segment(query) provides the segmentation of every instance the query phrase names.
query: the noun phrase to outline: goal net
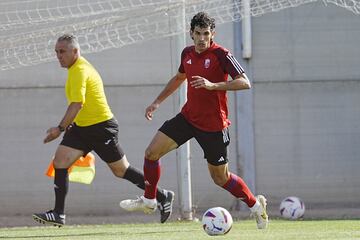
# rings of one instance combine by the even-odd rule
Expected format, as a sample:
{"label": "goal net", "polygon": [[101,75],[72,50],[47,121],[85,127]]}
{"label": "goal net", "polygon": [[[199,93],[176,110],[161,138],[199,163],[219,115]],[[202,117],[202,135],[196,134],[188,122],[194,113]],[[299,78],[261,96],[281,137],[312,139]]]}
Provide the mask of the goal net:
{"label": "goal net", "polygon": [[[78,37],[83,53],[91,53],[113,48],[119,48],[126,45],[157,38],[173,36],[188,30],[187,26],[182,25],[183,17],[183,12],[185,8],[185,20],[188,24],[192,16],[199,11],[205,11],[215,18],[218,24],[234,21],[239,21],[243,18],[242,7],[244,1],[240,0],[129,0],[1,0],[0,5],[0,70],[4,70],[42,63],[55,59],[54,47],[57,37],[63,33],[73,33]],[[250,0],[250,16],[259,16],[267,13],[314,2],[318,0]],[[360,0],[322,0],[326,4],[334,4],[358,14],[360,10]]]}

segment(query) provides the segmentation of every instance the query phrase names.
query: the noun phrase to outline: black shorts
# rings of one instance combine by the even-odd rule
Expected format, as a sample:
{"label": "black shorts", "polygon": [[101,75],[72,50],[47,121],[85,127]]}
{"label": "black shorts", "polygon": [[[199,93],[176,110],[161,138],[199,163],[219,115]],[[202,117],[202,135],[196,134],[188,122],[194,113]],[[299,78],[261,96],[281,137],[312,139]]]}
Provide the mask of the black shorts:
{"label": "black shorts", "polygon": [[93,150],[97,153],[102,160],[108,163],[114,162],[123,158],[124,152],[120,146],[118,142],[118,124],[116,119],[112,117],[112,119],[89,126],[83,127],[78,126],[74,123],[69,126],[66,131],[60,144],[66,146],[80,150],[84,151],[84,155]]}
{"label": "black shorts", "polygon": [[228,162],[227,151],[227,147],[230,142],[229,130],[226,128],[221,131],[215,132],[211,132],[203,131],[195,127],[188,122],[181,113],[180,113],[173,118],[167,121],[160,127],[159,131],[160,131],[172,139],[180,146],[189,140],[194,137],[199,144],[203,150],[204,154],[204,158],[207,159],[207,162],[213,165],[217,166],[225,164]]}

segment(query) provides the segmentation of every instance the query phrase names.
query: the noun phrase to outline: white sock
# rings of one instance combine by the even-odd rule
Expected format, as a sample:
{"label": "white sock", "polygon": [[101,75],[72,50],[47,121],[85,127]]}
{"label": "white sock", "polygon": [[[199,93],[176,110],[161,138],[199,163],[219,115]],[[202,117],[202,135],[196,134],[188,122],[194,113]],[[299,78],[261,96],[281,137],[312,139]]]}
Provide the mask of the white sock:
{"label": "white sock", "polygon": [[255,212],[259,212],[261,210],[261,206],[259,201],[257,199],[256,202],[251,208],[250,206],[250,211],[254,213]]}
{"label": "white sock", "polygon": [[143,195],[143,200],[146,205],[151,206],[157,205],[157,200],[155,199],[151,199],[145,198]]}

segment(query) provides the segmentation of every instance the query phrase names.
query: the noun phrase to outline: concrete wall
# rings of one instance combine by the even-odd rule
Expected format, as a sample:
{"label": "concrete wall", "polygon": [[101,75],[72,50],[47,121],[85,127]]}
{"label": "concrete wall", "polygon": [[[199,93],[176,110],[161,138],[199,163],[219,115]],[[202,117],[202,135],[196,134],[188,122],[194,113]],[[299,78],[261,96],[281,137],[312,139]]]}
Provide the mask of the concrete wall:
{"label": "concrete wall", "polygon": [[[357,65],[360,61],[359,43],[360,37],[360,17],[345,10],[331,6],[326,7],[319,3],[269,14],[253,19],[253,56],[246,69],[253,82],[254,102],[254,122],[256,165],[256,188],[267,195],[272,206],[276,209],[282,197],[290,195],[298,195],[311,205],[321,204],[325,201],[336,204],[358,206],[360,199],[360,178],[356,176],[359,171],[360,115],[360,76]],[[26,215],[53,207],[53,196],[52,181],[44,176],[45,169],[60,140],[46,145],[42,144],[46,130],[60,121],[66,108],[63,87],[66,77],[66,71],[58,67],[58,63],[53,62],[32,67],[6,71],[0,73],[0,179],[0,216]],[[144,150],[159,126],[177,112],[177,94],[169,98],[160,108],[152,122],[147,122],[143,116],[145,108],[159,92],[171,76],[171,48],[170,39],[161,39],[85,56],[102,74],[109,102],[120,124],[120,141],[131,163],[138,168],[142,168]],[[73,214],[118,215],[125,213],[117,208],[119,200],[143,193],[128,182],[114,178],[105,165],[98,158],[96,179],[92,185],[71,184],[66,208]],[[231,207],[234,202],[230,194],[212,184],[201,149],[192,141],[192,172],[193,202],[200,210],[217,205]],[[162,159],[163,172],[160,185],[177,191],[175,151]],[[217,26],[217,41],[232,51],[236,43],[233,39],[233,23]],[[235,170],[236,163],[234,125],[231,130],[230,167]],[[229,92],[231,119],[235,124],[234,94]]]}
{"label": "concrete wall", "polygon": [[333,6],[324,7],[322,3],[308,5],[253,19],[254,56],[250,63],[252,74],[252,78],[255,83],[254,92],[254,102],[256,169],[257,191],[268,193],[273,202],[279,202],[284,196],[297,195],[304,199],[306,203],[337,203],[343,206],[360,206],[360,178],[356,175],[360,168],[360,152],[359,148],[360,138],[360,74],[358,70],[360,59],[360,49],[358,45],[360,38],[360,17]]}

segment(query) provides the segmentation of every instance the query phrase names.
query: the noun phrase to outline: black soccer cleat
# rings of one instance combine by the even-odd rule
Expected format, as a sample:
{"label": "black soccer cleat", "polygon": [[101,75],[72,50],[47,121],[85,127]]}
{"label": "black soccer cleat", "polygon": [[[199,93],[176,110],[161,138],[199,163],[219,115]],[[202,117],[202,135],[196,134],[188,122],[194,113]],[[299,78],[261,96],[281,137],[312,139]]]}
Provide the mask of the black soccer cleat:
{"label": "black soccer cleat", "polygon": [[64,224],[65,226],[65,215],[56,213],[54,210],[50,210],[45,213],[36,213],[32,215],[34,220],[40,223],[54,225],[52,226],[62,227]]}
{"label": "black soccer cleat", "polygon": [[160,221],[161,223],[165,223],[168,220],[172,213],[173,203],[175,194],[172,191],[164,190],[164,192],[166,195],[166,199],[163,201],[158,203],[158,208],[160,211],[161,216]]}

